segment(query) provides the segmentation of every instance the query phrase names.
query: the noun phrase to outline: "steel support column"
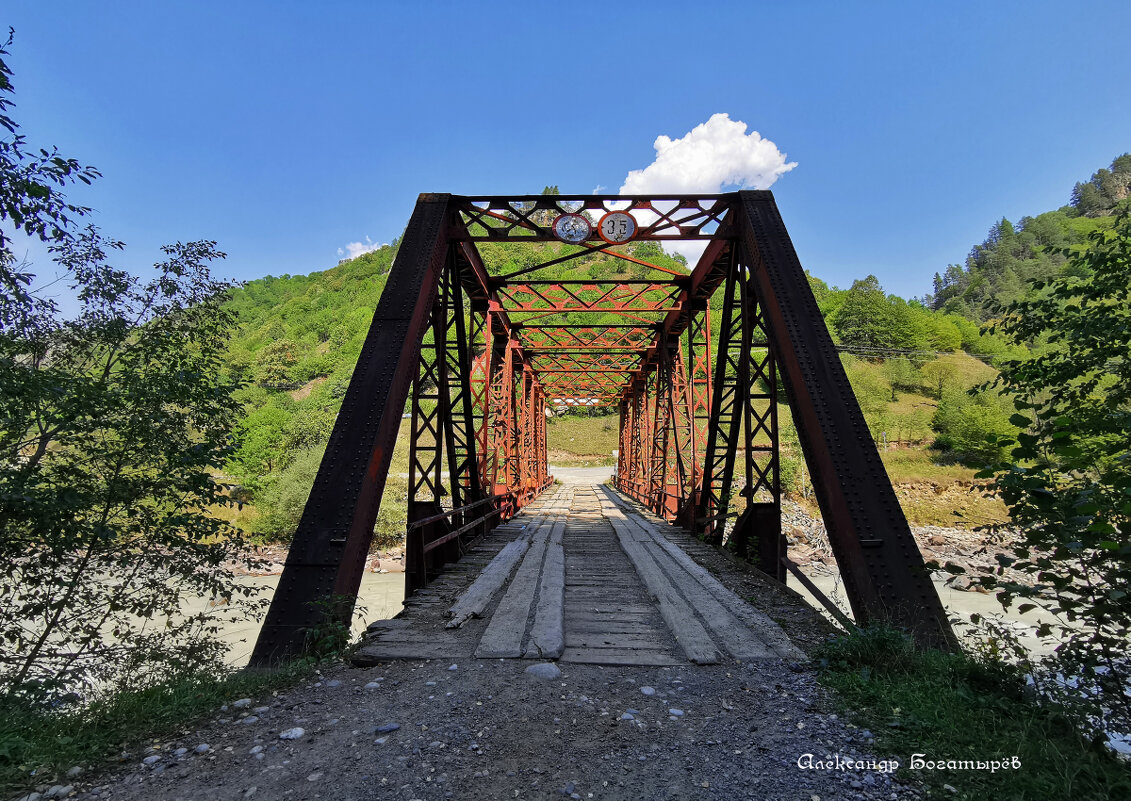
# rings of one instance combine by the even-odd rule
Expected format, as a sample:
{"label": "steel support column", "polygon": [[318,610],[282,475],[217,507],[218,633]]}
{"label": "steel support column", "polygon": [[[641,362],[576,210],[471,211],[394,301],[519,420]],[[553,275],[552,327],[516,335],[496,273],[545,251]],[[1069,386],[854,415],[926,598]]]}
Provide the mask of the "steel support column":
{"label": "steel support column", "polygon": [[763,308],[771,346],[776,356],[820,508],[857,622],[887,621],[912,632],[921,643],[947,648],[957,647],[955,637],[884,467],[773,198],[769,191],[740,191],[735,224],[752,267],[752,280]]}
{"label": "steel support column", "polygon": [[421,195],[407,227],[339,413],[309,499],[293,539],[284,570],[251,657],[251,666],[264,667],[302,652],[307,630],[330,619],[349,625],[389,465],[423,337],[447,254],[450,207],[450,194]]}

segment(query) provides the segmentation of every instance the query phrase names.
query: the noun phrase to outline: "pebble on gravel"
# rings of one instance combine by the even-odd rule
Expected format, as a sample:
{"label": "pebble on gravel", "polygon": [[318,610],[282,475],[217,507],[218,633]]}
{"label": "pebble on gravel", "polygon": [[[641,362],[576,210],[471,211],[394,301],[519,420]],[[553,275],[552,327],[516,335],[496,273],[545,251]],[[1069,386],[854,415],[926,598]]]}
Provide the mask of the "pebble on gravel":
{"label": "pebble on gravel", "polygon": [[257,745],[250,749],[249,754],[253,755],[258,754],[264,751],[264,746],[260,745]]}
{"label": "pebble on gravel", "polygon": [[305,730],[300,727],[295,727],[282,731],[279,735],[279,739],[288,740],[295,740],[304,736]]}
{"label": "pebble on gravel", "polygon": [[364,689],[376,689],[381,687],[380,683],[375,681],[371,681],[364,685]]}
{"label": "pebble on gravel", "polygon": [[384,745],[388,740],[388,736],[384,736],[376,739],[374,743],[378,745]]}
{"label": "pebble on gravel", "polygon": [[318,772],[313,772],[306,777],[308,782],[315,782],[321,779],[324,773]]}
{"label": "pebble on gravel", "polygon": [[557,666],[551,663],[537,663],[526,668],[525,673],[535,678],[546,679],[555,679],[561,676],[561,671]]}
{"label": "pebble on gravel", "polygon": [[188,749],[184,747],[180,747],[173,752],[173,756],[178,757],[183,756],[188,753]]}
{"label": "pebble on gravel", "polygon": [[241,709],[250,707],[252,702],[251,698],[242,698],[232,703],[231,706],[237,709]]}
{"label": "pebble on gravel", "polygon": [[150,766],[154,765],[161,760],[162,756],[155,754],[146,757],[142,760],[142,764],[146,766]]}
{"label": "pebble on gravel", "polygon": [[457,671],[458,669],[458,665],[456,664],[452,664],[446,669],[449,671]]}
{"label": "pebble on gravel", "polygon": [[684,715],[684,711],[676,708],[672,708],[668,710],[668,714],[676,717],[680,717]]}
{"label": "pebble on gravel", "polygon": [[202,754],[206,753],[210,750],[211,746],[203,742],[194,748],[194,752],[198,754]]}
{"label": "pebble on gravel", "polygon": [[341,680],[333,680],[327,681],[325,686],[329,688],[335,688],[341,685]]}
{"label": "pebble on gravel", "polygon": [[241,720],[240,723],[245,724],[253,724],[258,722],[259,718],[254,715],[250,715]]}
{"label": "pebble on gravel", "polygon": [[45,792],[43,796],[44,799],[60,799],[65,798],[74,792],[74,787],[71,785],[54,785]]}
{"label": "pebble on gravel", "polygon": [[656,690],[650,686],[642,686],[640,689],[641,693],[647,696],[653,696],[656,694]]}
{"label": "pebble on gravel", "polygon": [[399,723],[390,722],[377,727],[375,730],[376,733],[388,733],[396,731],[401,728]]}

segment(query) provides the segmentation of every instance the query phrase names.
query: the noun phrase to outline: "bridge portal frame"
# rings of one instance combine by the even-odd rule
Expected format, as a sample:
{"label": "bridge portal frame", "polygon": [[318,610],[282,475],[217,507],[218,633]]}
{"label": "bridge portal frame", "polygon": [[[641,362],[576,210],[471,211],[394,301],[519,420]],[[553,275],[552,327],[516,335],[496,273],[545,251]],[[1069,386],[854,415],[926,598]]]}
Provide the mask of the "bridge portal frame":
{"label": "bridge portal frame", "polygon": [[[506,519],[548,486],[545,411],[550,403],[611,406],[621,411],[617,488],[716,544],[727,541],[772,576],[784,581],[785,540],[781,529],[778,412],[779,386],[784,391],[856,622],[889,621],[909,631],[922,643],[951,649],[956,641],[772,196],[767,190],[712,195],[638,196],[420,196],[397,253],[250,662],[261,667],[301,652],[308,632],[331,620],[349,623],[406,402],[412,418],[406,591],[412,593],[442,561],[458,558],[465,540]],[[646,261],[591,236],[560,257],[501,275],[488,274],[476,243],[557,241],[549,224],[560,213],[601,214],[614,208],[634,212],[642,222],[636,240],[702,240],[706,249],[689,276]],[[670,277],[644,280],[542,281],[524,276],[597,252]],[[744,453],[743,508],[730,514],[734,467],[741,441]]]}

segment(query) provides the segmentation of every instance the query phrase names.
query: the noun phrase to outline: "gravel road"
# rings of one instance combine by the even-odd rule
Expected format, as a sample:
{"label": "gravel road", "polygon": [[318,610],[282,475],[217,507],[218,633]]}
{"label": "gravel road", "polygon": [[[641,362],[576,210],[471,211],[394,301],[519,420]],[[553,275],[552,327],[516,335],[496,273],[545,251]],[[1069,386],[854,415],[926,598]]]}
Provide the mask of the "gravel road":
{"label": "gravel road", "polygon": [[637,668],[562,665],[558,676],[539,677],[527,672],[530,662],[491,660],[452,665],[445,662],[396,662],[366,670],[342,667],[287,692],[219,712],[216,720],[181,738],[128,756],[117,774],[78,794],[79,799],[295,799],[702,799],[899,799],[920,797],[917,789],[896,783],[882,770],[801,770],[796,763],[804,755],[870,760],[870,734],[845,725],[829,708],[811,675],[770,659],[739,665]]}

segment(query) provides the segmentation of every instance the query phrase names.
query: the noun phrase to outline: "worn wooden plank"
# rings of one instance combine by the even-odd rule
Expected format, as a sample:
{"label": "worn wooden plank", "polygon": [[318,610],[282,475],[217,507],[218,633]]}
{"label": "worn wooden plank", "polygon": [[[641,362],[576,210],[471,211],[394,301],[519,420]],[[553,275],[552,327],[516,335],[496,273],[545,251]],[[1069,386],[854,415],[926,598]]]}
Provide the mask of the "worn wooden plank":
{"label": "worn wooden plank", "polygon": [[553,659],[559,657],[564,647],[564,635],[563,631],[564,615],[565,564],[562,538],[566,524],[562,519],[554,524],[546,548],[535,616],[525,654],[527,658]]}
{"label": "worn wooden plank", "polygon": [[622,548],[628,556],[651,594],[658,602],[661,615],[683,651],[692,662],[700,664],[717,663],[721,657],[714,643],[687,603],[659,568],[640,542],[632,538],[639,535],[639,530],[628,524],[623,513],[610,501],[605,500],[603,504],[605,512],[616,532]]}
{"label": "worn wooden plank", "polygon": [[568,511],[574,491],[570,489],[558,492],[553,509],[531,533],[532,539],[531,545],[514,575],[501,602],[494,612],[475,652],[478,658],[516,658],[522,655],[527,624],[539,585],[543,567],[551,536],[556,528],[560,532],[556,518]]}
{"label": "worn wooden plank", "polygon": [[[634,515],[631,523],[650,534],[652,541],[711,594],[725,609],[737,618],[776,654],[787,659],[804,659],[804,655],[772,619],[746,602],[716,579],[708,570],[697,563],[684,551],[665,537],[650,523]],[[602,494],[612,502],[616,496],[602,486]]]}
{"label": "worn wooden plank", "polygon": [[474,642],[474,637],[461,637],[459,632],[452,630],[442,630],[438,632],[433,629],[408,629],[385,632],[366,639],[365,644],[403,643],[444,644],[456,642]]}
{"label": "worn wooden plank", "polygon": [[351,656],[351,662],[358,667],[367,667],[382,661],[398,659],[462,658],[471,656],[470,644],[461,644],[457,643],[447,644],[390,643],[386,645],[382,644],[367,645],[360,648]]}
{"label": "worn wooden plank", "polygon": [[546,537],[536,534],[535,538],[511,581],[503,598],[494,612],[475,652],[478,658],[516,658],[522,655],[522,645],[531,608],[537,589],[546,549]]}
{"label": "worn wooden plank", "polygon": [[635,666],[666,666],[686,664],[686,661],[676,658],[667,651],[604,648],[600,649],[578,648],[565,648],[559,661],[572,663]]}
{"label": "worn wooden plank", "polygon": [[381,619],[370,622],[367,627],[367,631],[376,631],[381,630],[405,628],[411,626],[411,621],[403,618],[392,618],[390,619]]}
{"label": "worn wooden plank", "polygon": [[645,622],[637,621],[602,620],[598,621],[570,621],[569,632],[581,634],[595,633],[600,634],[654,634],[652,627]]}
{"label": "worn wooden plank", "polygon": [[613,618],[650,619],[655,611],[654,607],[650,607],[635,605],[628,605],[614,608],[610,607],[603,608],[586,603],[574,603],[567,598],[566,607],[566,615],[588,617]]}
{"label": "worn wooden plank", "polygon": [[495,558],[449,610],[452,619],[447,624],[449,628],[459,627],[470,618],[481,616],[495,594],[503,585],[514,567],[529,548],[529,541],[523,538],[513,541],[503,548]]}
{"label": "worn wooden plank", "polygon": [[565,646],[575,648],[608,648],[654,650],[664,650],[668,649],[668,643],[651,632],[642,633],[638,632],[619,633],[607,632],[586,632],[573,629],[565,636]]}
{"label": "worn wooden plank", "polygon": [[644,546],[682,594],[695,609],[718,641],[735,657],[742,660],[776,658],[774,651],[724,608],[698,581],[685,571],[654,542]]}

